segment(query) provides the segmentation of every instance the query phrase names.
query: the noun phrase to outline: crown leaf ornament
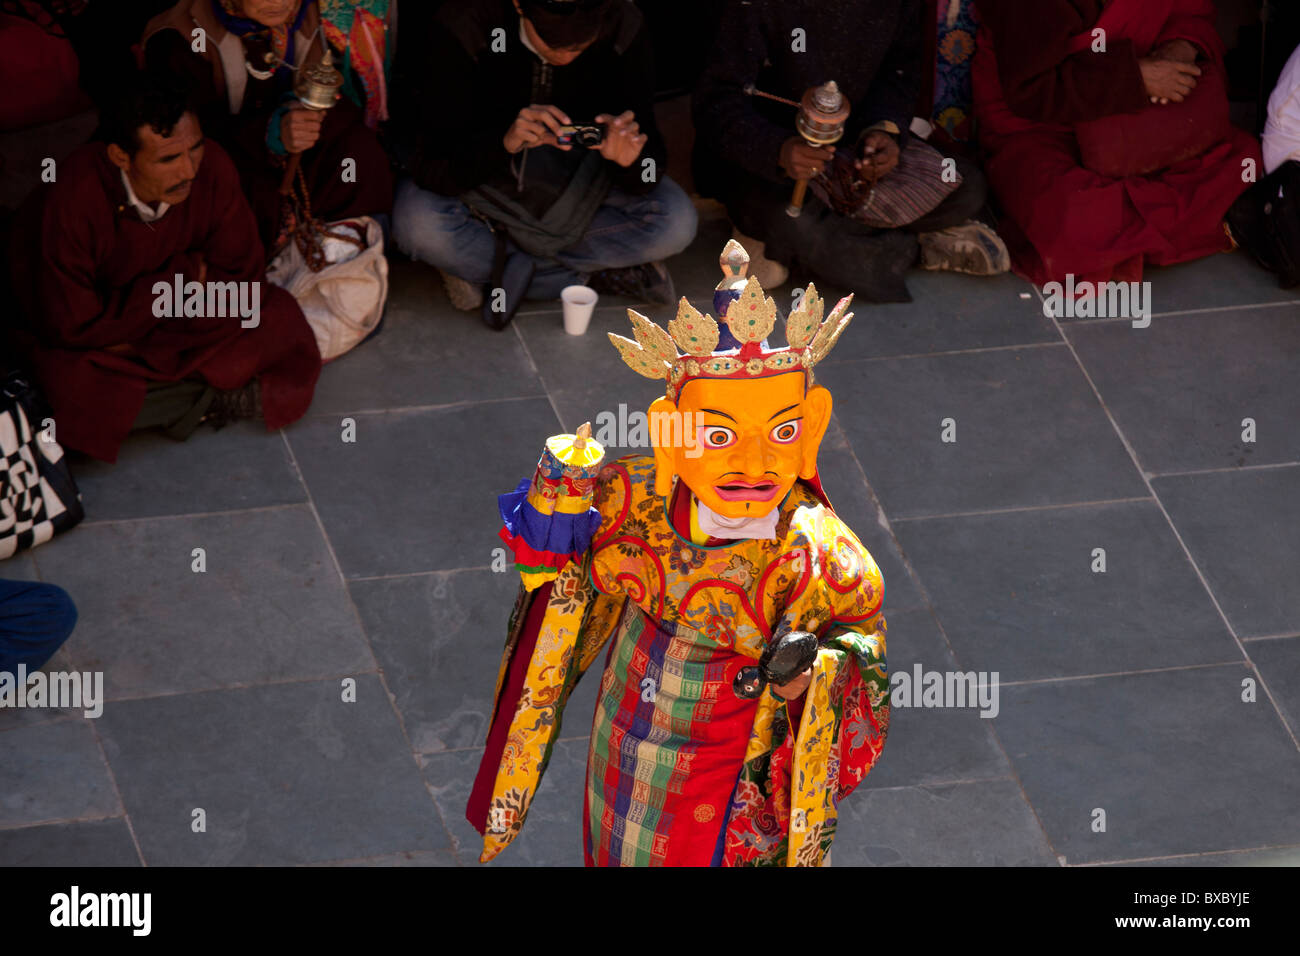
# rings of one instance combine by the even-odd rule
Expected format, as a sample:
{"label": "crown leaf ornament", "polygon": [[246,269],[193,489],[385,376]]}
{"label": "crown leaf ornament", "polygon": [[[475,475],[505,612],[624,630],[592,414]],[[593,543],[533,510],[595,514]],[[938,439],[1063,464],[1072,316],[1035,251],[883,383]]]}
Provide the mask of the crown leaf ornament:
{"label": "crown leaf ornament", "polygon": [[812,283],[785,322],[786,348],[772,349],[765,342],[775,327],[777,308],[755,277],[745,277],[749,257],[736,240],[730,240],[720,258],[724,274],[713,299],[720,316],[717,320],[696,310],[683,296],[676,317],[669,321],[667,332],[641,313],[628,309],[636,341],[612,333],[608,336],[627,365],[644,377],[666,380],[668,399],[675,401],[684,383],[697,378],[756,378],[797,370],[807,371],[810,385],[812,367],[827,356],[854,314],[847,311],[853,295],[841,299],[823,322],[823,301]]}

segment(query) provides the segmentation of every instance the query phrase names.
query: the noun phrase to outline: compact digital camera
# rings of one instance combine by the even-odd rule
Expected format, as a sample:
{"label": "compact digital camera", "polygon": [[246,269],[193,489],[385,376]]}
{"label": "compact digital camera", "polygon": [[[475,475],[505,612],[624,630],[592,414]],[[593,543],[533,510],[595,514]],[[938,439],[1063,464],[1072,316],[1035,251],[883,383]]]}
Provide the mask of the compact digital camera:
{"label": "compact digital camera", "polygon": [[604,141],[606,130],[605,123],[595,125],[571,125],[561,126],[557,134],[557,144],[579,147],[593,147],[600,146]]}

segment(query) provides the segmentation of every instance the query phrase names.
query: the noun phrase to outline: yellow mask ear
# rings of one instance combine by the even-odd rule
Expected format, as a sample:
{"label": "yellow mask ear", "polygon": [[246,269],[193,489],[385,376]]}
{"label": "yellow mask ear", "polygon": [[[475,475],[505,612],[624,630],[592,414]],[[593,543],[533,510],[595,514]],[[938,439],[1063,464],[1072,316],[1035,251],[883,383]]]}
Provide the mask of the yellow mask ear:
{"label": "yellow mask ear", "polygon": [[832,398],[830,392],[823,386],[814,386],[808,390],[804,400],[804,431],[802,439],[802,457],[799,475],[806,480],[813,478],[817,470],[817,455],[829,423],[832,410]]}
{"label": "yellow mask ear", "polygon": [[[661,497],[666,497],[671,493],[673,480],[676,470],[674,448],[660,445],[662,429],[651,428],[650,433],[655,463],[655,495]],[[653,401],[648,410],[648,418],[649,422],[662,421],[670,421],[677,412],[677,404],[665,397]]]}

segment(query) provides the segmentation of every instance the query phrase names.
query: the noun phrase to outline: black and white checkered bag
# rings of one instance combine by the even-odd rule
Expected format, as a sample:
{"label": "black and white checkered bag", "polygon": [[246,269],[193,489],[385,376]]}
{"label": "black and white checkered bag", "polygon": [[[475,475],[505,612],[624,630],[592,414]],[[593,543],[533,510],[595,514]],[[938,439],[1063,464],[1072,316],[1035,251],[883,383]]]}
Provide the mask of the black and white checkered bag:
{"label": "black and white checkered bag", "polygon": [[25,377],[16,373],[8,376],[0,385],[0,560],[48,541],[55,534],[72,527],[84,518],[84,511],[64,453],[49,431],[34,432],[32,421],[43,421],[38,416],[40,399],[35,389]]}

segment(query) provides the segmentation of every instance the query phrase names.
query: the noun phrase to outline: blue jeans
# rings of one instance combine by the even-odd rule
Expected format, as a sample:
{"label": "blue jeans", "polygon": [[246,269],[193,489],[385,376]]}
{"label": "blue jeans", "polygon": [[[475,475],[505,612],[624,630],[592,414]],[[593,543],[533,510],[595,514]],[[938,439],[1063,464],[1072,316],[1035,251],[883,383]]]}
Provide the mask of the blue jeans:
{"label": "blue jeans", "polygon": [[55,585],[35,582],[0,580],[0,671],[16,675],[18,664],[25,664],[30,671],[43,666],[72,632],[77,618],[75,606],[67,593]]}
{"label": "blue jeans", "polygon": [[[539,259],[527,296],[533,299],[556,299],[565,286],[585,283],[591,272],[663,260],[684,250],[694,238],[698,218],[691,200],[680,187],[665,176],[648,194],[637,196],[612,188],[580,240],[551,259]],[[397,184],[392,223],[393,239],[403,253],[482,287],[488,282],[494,255],[494,237],[487,224],[473,215],[462,201],[420,189],[408,176]],[[508,243],[509,253],[518,251],[513,243]]]}

